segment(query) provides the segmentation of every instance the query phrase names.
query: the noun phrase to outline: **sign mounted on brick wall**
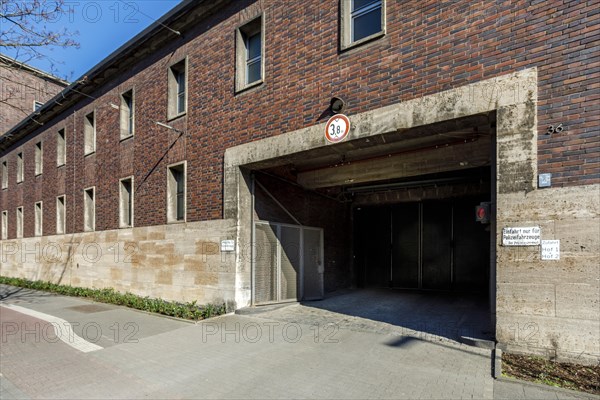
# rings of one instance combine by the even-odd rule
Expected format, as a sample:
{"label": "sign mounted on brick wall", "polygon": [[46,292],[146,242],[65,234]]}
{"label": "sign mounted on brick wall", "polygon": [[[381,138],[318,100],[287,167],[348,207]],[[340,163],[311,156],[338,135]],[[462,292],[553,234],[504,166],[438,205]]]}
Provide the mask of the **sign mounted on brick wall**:
{"label": "sign mounted on brick wall", "polygon": [[535,246],[540,245],[541,237],[541,229],[538,227],[508,227],[503,229],[502,240],[502,244],[505,246]]}

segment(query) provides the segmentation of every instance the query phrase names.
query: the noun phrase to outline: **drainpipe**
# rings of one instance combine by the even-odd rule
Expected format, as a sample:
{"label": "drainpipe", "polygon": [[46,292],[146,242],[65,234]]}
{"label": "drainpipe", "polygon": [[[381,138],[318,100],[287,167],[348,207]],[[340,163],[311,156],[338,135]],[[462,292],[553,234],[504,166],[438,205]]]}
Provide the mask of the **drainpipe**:
{"label": "drainpipe", "polygon": [[250,262],[251,266],[251,306],[255,306],[255,259],[256,255],[255,242],[254,214],[255,206],[255,176],[254,172],[250,172],[250,190],[251,194],[250,227],[250,236],[251,258]]}

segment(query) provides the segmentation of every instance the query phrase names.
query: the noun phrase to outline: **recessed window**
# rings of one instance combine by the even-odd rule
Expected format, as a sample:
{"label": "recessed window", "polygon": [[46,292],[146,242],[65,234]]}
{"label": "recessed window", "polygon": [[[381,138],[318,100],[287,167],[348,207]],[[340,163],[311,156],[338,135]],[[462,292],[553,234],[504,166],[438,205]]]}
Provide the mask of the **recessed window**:
{"label": "recessed window", "polygon": [[42,108],[43,104],[42,102],[34,101],[33,111],[35,112]]}
{"label": "recessed window", "polygon": [[93,154],[96,150],[96,130],[95,111],[86,115],[84,119],[84,155]]}
{"label": "recessed window", "polygon": [[2,179],[1,183],[2,185],[2,189],[4,189],[8,188],[8,165],[7,161],[2,161],[2,175],[1,179]]}
{"label": "recessed window", "polygon": [[121,180],[120,183],[120,228],[133,227],[133,178],[129,177]]}
{"label": "recessed window", "polygon": [[341,0],[341,11],[342,15],[341,22],[342,49],[348,48],[381,36],[385,33],[385,0]]}
{"label": "recessed window", "polygon": [[122,139],[132,136],[134,133],[134,94],[133,90],[129,90],[121,95],[120,120],[120,135]]}
{"label": "recessed window", "polygon": [[16,181],[17,179],[17,183],[19,183],[23,182],[24,178],[24,165],[23,154],[22,152],[17,154],[17,176]]}
{"label": "recessed window", "polygon": [[186,213],[186,176],[185,165],[184,163],[168,167],[167,198],[167,222],[178,222],[185,221]]}
{"label": "recessed window", "polygon": [[171,119],[183,114],[186,112],[187,94],[187,74],[186,61],[185,59],[170,67],[168,73],[168,118]]}
{"label": "recessed window", "polygon": [[66,196],[62,195],[57,197],[56,204],[56,234],[64,234],[66,231]]}
{"label": "recessed window", "polygon": [[263,44],[264,40],[264,31],[262,25],[262,16],[237,29],[236,36],[236,89],[239,91],[263,82],[264,60],[264,48]]}
{"label": "recessed window", "polygon": [[16,223],[17,221],[16,228],[16,237],[19,238],[23,238],[23,207],[18,207],[16,210]]}
{"label": "recessed window", "polygon": [[62,166],[66,164],[66,144],[65,129],[62,129],[57,132],[57,166]]}
{"label": "recessed window", "polygon": [[43,170],[43,146],[42,142],[38,142],[35,146],[35,174],[36,176],[42,174]]}
{"label": "recessed window", "polygon": [[2,222],[1,220],[2,225],[1,236],[1,240],[6,240],[8,237],[8,211],[3,211],[2,214]]}
{"label": "recessed window", "polygon": [[88,232],[89,231],[95,231],[95,188],[89,188],[84,190],[84,231]]}
{"label": "recessed window", "polygon": [[35,202],[34,218],[34,222],[35,230],[34,232],[35,236],[42,236],[43,234],[43,204],[42,202],[38,202],[36,204]]}

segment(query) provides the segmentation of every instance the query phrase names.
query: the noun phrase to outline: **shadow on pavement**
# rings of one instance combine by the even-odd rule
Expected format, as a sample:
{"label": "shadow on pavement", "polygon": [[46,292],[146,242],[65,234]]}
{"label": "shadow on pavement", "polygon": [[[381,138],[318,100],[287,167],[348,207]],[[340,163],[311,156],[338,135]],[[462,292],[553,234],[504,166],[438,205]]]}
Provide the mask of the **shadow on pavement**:
{"label": "shadow on pavement", "polygon": [[[409,330],[432,335],[439,336],[458,341],[461,336],[485,340],[495,340],[486,296],[468,294],[446,293],[425,293],[392,289],[358,289],[335,293],[321,301],[308,301],[300,303],[305,306],[386,323]],[[399,342],[396,346],[404,345]]]}
{"label": "shadow on pavement", "polygon": [[27,302],[32,303],[39,303],[41,298],[47,297],[56,296],[55,294],[38,291],[31,289],[23,288],[0,284],[0,302],[4,302],[8,300],[15,300]]}

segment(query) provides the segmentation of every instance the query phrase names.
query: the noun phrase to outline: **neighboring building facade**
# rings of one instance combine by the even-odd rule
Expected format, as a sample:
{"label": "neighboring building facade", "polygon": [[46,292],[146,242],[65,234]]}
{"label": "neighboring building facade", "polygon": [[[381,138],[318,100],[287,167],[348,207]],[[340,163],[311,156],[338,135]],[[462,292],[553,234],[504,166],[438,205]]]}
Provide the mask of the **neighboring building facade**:
{"label": "neighboring building facade", "polygon": [[3,134],[34,112],[41,108],[43,104],[52,98],[68,86],[68,82],[6,56],[0,54],[0,83],[1,87],[0,100],[0,134]]}
{"label": "neighboring building facade", "polygon": [[[253,304],[319,298],[333,290],[354,286],[473,292],[486,294],[498,344],[511,350],[596,362],[600,357],[600,178],[598,4],[543,2],[421,2],[380,0],[282,2],[266,1],[185,1],[41,108],[38,125],[25,120],[0,138],[2,235],[0,274],[88,287],[105,287],[173,300],[226,301],[238,308]],[[489,202],[491,212],[476,221],[475,206]],[[329,123],[333,108],[349,116]],[[541,240],[560,240],[558,261],[555,242],[546,242],[542,258]],[[345,140],[335,140],[349,121],[350,129]]]}

